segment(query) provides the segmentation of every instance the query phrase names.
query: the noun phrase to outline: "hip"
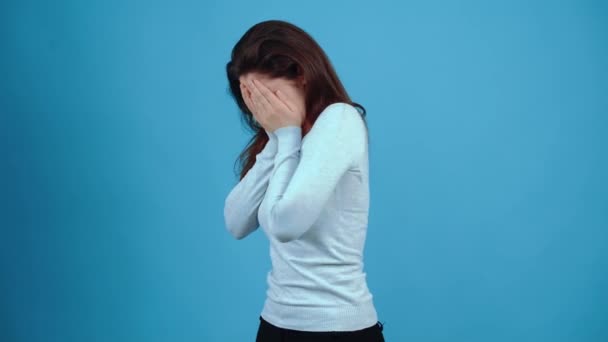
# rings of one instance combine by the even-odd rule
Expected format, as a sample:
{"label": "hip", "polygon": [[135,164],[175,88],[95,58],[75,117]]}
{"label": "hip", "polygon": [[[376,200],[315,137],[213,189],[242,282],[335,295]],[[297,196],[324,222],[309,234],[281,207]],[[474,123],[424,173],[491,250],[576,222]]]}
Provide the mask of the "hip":
{"label": "hip", "polygon": [[256,338],[256,342],[304,342],[311,341],[320,342],[329,341],[360,342],[384,342],[383,329],[383,323],[378,322],[373,325],[360,330],[344,331],[307,331],[290,329],[279,327],[270,323],[261,316],[259,318],[260,322]]}

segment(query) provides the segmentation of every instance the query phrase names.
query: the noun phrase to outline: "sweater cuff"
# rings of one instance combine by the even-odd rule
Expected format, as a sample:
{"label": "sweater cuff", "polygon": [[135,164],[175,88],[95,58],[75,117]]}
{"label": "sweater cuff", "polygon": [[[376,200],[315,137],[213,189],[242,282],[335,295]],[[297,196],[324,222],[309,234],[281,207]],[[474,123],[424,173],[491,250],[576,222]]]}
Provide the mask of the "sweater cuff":
{"label": "sweater cuff", "polygon": [[301,146],[302,134],[302,130],[300,126],[290,125],[291,126],[286,126],[275,129],[272,133],[276,135],[278,148],[277,149],[277,154],[286,153],[284,152],[290,153],[295,148],[299,149]]}
{"label": "sweater cuff", "polygon": [[277,139],[276,135],[272,132],[266,131],[266,133],[269,138],[265,146],[259,154],[258,153],[259,157],[266,159],[273,159],[277,152]]}

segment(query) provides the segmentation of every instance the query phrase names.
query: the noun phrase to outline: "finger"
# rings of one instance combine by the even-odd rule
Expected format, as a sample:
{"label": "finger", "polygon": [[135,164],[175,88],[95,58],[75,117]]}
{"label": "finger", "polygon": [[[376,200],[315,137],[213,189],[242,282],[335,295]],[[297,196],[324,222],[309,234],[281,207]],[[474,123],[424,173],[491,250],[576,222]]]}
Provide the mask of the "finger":
{"label": "finger", "polygon": [[277,90],[276,93],[277,97],[287,106],[289,110],[293,112],[295,109],[291,103],[290,102],[290,101],[284,93],[279,90]]}
{"label": "finger", "polygon": [[259,91],[262,96],[270,103],[272,103],[274,99],[274,95],[263,83],[259,81],[254,79],[252,82],[253,82],[255,86]]}
{"label": "finger", "polygon": [[249,95],[248,91],[249,92],[245,84],[241,83],[240,86],[241,94],[244,101],[247,102],[248,100]]}
{"label": "finger", "polygon": [[254,80],[255,84],[264,98],[268,101],[270,105],[281,110],[290,110],[290,108],[284,103],[268,88],[261,82]]}
{"label": "finger", "polygon": [[[273,110],[272,106],[261,93],[258,87],[254,84],[252,79],[247,86],[251,91],[249,100],[253,103],[255,108],[258,113],[271,113]],[[261,82],[257,81],[257,85]]]}
{"label": "finger", "polygon": [[252,99],[256,105],[258,105],[265,110],[269,110],[271,108],[271,104],[265,96],[263,95],[258,87],[259,82],[254,82],[254,80],[251,80],[250,82],[252,93]]}
{"label": "finger", "polygon": [[240,89],[242,98],[247,105],[250,105],[246,102],[248,102],[248,97],[247,90],[245,85],[241,83],[240,85]]}
{"label": "finger", "polygon": [[259,120],[256,115],[257,111],[257,110],[254,103],[252,103],[251,96],[245,84],[242,85],[243,90],[242,91],[243,99],[246,105],[253,116],[255,120],[259,122]]}
{"label": "finger", "polygon": [[254,106],[251,98],[251,94],[249,90],[245,84],[242,84],[241,89],[242,87],[242,96],[249,109],[252,110],[254,109]]}
{"label": "finger", "polygon": [[247,91],[245,87],[241,82],[239,85],[242,98],[244,99],[242,100],[246,100],[247,95],[246,92]]}

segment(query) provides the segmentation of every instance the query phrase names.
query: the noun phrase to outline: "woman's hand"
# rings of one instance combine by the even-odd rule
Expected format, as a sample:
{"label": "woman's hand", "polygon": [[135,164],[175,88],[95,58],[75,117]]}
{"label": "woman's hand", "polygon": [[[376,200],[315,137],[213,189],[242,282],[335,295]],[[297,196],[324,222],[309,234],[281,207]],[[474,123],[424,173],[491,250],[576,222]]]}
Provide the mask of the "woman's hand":
{"label": "woman's hand", "polygon": [[243,98],[254,117],[260,124],[265,129],[270,132],[282,127],[289,126],[301,126],[305,117],[305,108],[300,108],[283,93],[279,90],[274,93],[258,80],[253,79],[246,82],[248,84],[240,83]]}

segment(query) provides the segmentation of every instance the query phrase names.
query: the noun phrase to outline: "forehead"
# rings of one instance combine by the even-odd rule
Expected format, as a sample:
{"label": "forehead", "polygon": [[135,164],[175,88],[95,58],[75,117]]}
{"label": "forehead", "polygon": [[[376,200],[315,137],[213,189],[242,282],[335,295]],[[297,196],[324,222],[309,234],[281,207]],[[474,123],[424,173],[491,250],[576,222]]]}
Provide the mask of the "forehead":
{"label": "forehead", "polygon": [[285,78],[272,78],[266,75],[255,72],[250,72],[248,73],[240,76],[239,79],[242,82],[254,79],[262,81],[265,85],[270,86],[277,86],[291,83],[291,80],[289,80]]}

